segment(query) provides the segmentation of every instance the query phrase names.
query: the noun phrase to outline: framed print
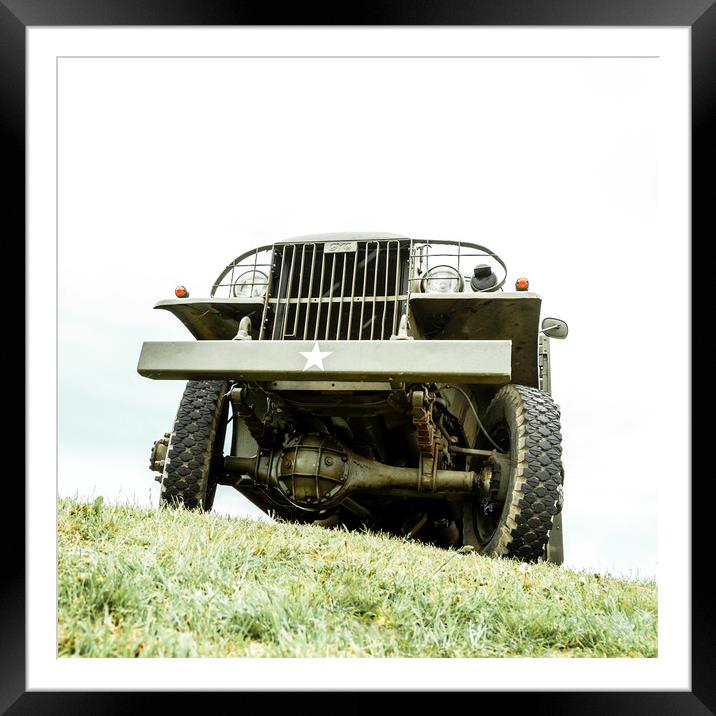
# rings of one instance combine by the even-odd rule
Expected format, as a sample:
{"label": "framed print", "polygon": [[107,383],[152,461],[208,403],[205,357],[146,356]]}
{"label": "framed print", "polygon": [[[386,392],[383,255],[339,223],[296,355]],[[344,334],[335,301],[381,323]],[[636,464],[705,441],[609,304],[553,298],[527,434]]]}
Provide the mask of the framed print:
{"label": "framed print", "polygon": [[[715,11],[709,2],[576,8],[567,3],[352,8],[340,16],[290,11],[279,23],[255,3],[220,9],[211,4],[36,3],[2,0],[0,13],[5,162],[15,177],[7,210],[26,239],[26,552],[5,579],[2,705],[10,714],[67,708],[92,712],[131,702],[133,691],[479,691],[560,710],[713,711],[713,630],[702,569],[708,539],[694,538],[713,487],[691,473],[691,250],[712,191],[706,135],[713,100]],[[353,532],[365,543],[360,557],[349,554]]]}

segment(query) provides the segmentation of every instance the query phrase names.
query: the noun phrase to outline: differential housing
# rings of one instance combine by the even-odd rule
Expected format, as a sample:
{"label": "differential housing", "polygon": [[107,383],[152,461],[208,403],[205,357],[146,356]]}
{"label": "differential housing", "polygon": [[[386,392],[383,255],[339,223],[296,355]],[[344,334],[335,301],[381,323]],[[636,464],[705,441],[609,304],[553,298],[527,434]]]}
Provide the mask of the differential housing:
{"label": "differential housing", "polygon": [[349,471],[347,453],[337,441],[328,435],[309,433],[293,438],[282,451],[277,472],[277,486],[289,502],[308,508],[320,506],[322,508],[329,507],[341,501],[343,491],[346,486]]}

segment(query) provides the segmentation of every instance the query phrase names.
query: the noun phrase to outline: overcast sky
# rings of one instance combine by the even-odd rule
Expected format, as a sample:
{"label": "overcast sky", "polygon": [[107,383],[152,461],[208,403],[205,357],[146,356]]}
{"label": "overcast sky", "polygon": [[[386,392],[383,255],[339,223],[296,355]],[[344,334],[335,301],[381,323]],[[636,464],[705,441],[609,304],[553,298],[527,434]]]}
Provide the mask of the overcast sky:
{"label": "overcast sky", "polygon": [[[666,472],[685,482],[686,466],[678,467],[679,454],[656,452],[666,444],[686,446],[688,274],[686,245],[670,243],[659,221],[665,198],[659,191],[662,104],[656,64],[651,60],[306,59],[63,59],[59,76],[59,492],[157,504],[158,486],[147,467],[151,443],[172,425],[184,383],[143,379],[135,372],[142,341],[192,338],[173,316],[151,308],[182,282],[194,297],[207,296],[214,279],[231,259],[252,247],[308,233],[361,230],[396,232],[419,238],[474,241],[489,246],[508,263],[508,285],[524,275],[543,300],[543,315],[564,318],[571,328],[568,340],[552,343],[553,393],[562,410],[565,480],[565,562],[578,568],[655,575],[657,562],[657,481]],[[256,514],[257,510],[230,488],[219,487],[214,510],[226,514]]]}

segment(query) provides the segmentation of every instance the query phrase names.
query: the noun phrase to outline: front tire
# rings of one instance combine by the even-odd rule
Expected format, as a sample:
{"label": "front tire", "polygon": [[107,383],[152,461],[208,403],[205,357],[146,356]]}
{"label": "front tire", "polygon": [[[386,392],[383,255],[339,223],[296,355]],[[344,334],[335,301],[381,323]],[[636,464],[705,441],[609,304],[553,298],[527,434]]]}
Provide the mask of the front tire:
{"label": "front tire", "polygon": [[217,476],[223,468],[223,449],[227,424],[228,402],[227,397],[228,383],[223,381],[188,381],[182,397],[169,441],[166,460],[161,481],[160,505],[179,506],[204,511],[211,510],[217,486]]}
{"label": "front tire", "polygon": [[[559,408],[548,394],[535,388],[517,385],[506,385],[498,391],[486,412],[483,421],[486,430],[511,460],[509,474],[501,477],[507,484],[502,486],[504,501],[500,502],[488,499],[477,499],[464,505],[463,520],[463,543],[472,546],[485,555],[517,558],[523,561],[535,561],[544,557],[554,517],[562,510],[562,479],[560,417]],[[485,450],[494,448],[482,434],[478,442]]]}

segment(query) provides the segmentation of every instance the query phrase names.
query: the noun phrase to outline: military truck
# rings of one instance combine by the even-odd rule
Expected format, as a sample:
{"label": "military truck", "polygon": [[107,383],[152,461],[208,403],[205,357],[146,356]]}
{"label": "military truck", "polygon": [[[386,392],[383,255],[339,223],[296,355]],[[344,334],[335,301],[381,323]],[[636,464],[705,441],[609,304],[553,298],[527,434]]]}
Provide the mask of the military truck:
{"label": "military truck", "polygon": [[160,503],[211,511],[217,485],[230,485],[266,513],[285,520],[386,532],[449,548],[471,547],[485,555],[562,563],[563,469],[559,409],[550,395],[550,339],[568,335],[565,321],[540,317],[541,299],[521,277],[506,291],[507,265],[494,251],[473,242],[416,239],[390,233],[339,233],[303,236],[250,250],[229,263],[216,279],[208,297],[191,297],[185,286],[177,286],[174,297],[158,301],[155,308],[173,313],[191,333],[191,340],[143,343],[137,372],[151,379],[187,381],[172,428],[153,444],[149,465],[161,483]]}

